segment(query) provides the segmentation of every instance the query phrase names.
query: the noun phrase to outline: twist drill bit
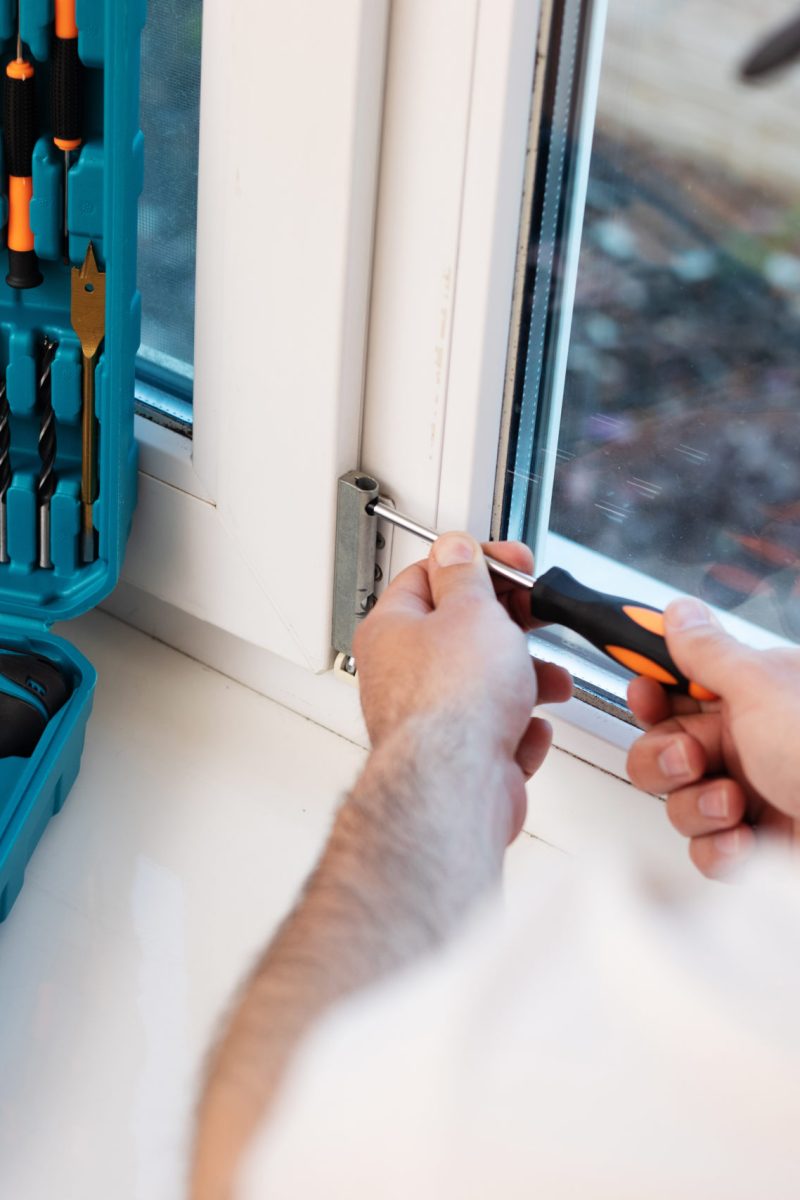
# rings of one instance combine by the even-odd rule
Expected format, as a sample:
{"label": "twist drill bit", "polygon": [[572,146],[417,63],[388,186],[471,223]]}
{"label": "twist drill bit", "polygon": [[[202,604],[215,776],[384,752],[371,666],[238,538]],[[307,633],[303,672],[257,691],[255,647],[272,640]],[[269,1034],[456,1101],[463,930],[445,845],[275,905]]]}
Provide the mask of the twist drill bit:
{"label": "twist drill bit", "polygon": [[11,439],[10,434],[10,410],[7,393],[5,376],[0,384],[0,565],[9,563],[7,544],[7,496],[12,480],[12,475],[10,453]]}
{"label": "twist drill bit", "polygon": [[72,268],[71,312],[72,326],[80,341],[82,353],[82,465],[81,488],[81,561],[86,564],[95,561],[97,555],[93,511],[93,507],[98,495],[97,424],[95,410],[95,371],[98,354],[105,335],[105,314],[106,274],[98,268],[92,243],[90,241],[82,268]]}
{"label": "twist drill bit", "polygon": [[39,404],[40,426],[38,445],[41,467],[36,486],[38,519],[39,565],[42,569],[52,569],[51,548],[51,502],[56,486],[55,467],[57,448],[55,417],[52,405],[52,364],[59,344],[46,337],[42,349],[37,392]]}

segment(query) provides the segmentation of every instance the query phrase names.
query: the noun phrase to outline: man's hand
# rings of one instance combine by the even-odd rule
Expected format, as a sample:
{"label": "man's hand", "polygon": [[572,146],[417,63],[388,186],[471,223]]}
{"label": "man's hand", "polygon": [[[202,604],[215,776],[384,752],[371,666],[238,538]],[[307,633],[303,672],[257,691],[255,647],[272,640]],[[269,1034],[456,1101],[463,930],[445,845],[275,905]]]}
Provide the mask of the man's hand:
{"label": "man's hand", "polygon": [[668,648],[683,673],[721,696],[720,702],[700,705],[685,698],[671,698],[653,681],[641,678],[630,683],[629,706],[648,732],[632,746],[627,765],[632,783],[651,793],[667,795],[667,812],[675,828],[690,839],[690,857],[701,872],[711,878],[723,875],[752,851],[758,834],[796,840],[800,826],[800,650],[755,651],[725,633],[702,602],[687,599],[674,602],[666,609],[665,624]]}
{"label": "man's hand", "polygon": [[[532,667],[524,634],[508,614],[527,624],[528,596],[507,584],[495,595],[480,547],[465,534],[439,538],[428,562],[411,568],[395,581],[359,630],[355,650],[373,751],[361,776],[339,810],[329,840],[295,908],[278,931],[241,992],[211,1058],[199,1112],[191,1194],[194,1200],[224,1200],[233,1195],[240,1157],[257,1124],[274,1103],[285,1072],[308,1029],[333,1004],[438,947],[459,927],[474,904],[499,882],[506,845],[520,830],[524,813],[524,778],[539,766],[551,741],[549,726],[530,717],[538,689],[540,701],[563,701],[572,693],[570,676],[555,667]],[[530,572],[533,556],[523,545],[491,546],[510,565]]]}
{"label": "man's hand", "polygon": [[[534,704],[565,701],[573,694],[569,673],[549,664],[532,664],[521,627],[530,625],[528,595],[502,579],[492,583],[480,545],[467,534],[451,533],[438,538],[427,561],[410,567],[394,581],[358,631],[354,648],[366,721],[374,749],[410,717],[442,719],[468,731],[470,740],[486,754],[508,764],[508,783],[513,801],[511,838],[518,834],[524,814],[524,782],[542,765],[553,734],[547,721],[530,717]],[[491,555],[529,574],[534,566],[531,551],[521,543],[491,544]]]}

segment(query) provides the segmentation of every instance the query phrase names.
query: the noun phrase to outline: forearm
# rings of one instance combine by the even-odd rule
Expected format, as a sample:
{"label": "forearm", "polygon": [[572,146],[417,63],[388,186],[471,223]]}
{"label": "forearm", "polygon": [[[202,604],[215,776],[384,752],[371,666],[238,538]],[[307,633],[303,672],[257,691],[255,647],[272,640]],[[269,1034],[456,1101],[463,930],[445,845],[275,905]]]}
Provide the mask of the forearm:
{"label": "forearm", "polygon": [[374,752],[359,782],[338,813],[329,842],[300,899],[246,984],[225,1034],[212,1058],[200,1108],[193,1194],[196,1200],[217,1200],[229,1196],[238,1157],[259,1120],[269,1108],[296,1047],[312,1023],[335,1002],[409,962],[441,942],[460,921],[471,904],[498,880],[506,839],[502,811],[491,793],[503,787],[503,772],[493,759],[448,724],[416,721],[399,730]]}

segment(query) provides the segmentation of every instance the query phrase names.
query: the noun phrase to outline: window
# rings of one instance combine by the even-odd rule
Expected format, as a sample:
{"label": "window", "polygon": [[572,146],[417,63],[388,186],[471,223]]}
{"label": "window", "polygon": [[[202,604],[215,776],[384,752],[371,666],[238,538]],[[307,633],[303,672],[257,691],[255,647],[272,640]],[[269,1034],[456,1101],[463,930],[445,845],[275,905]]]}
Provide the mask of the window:
{"label": "window", "polygon": [[186,433],[190,433],[194,358],[194,322],[202,0],[164,0],[150,6],[142,41],[141,123],[146,141],[145,180],[139,215],[139,280],[142,299],[142,339],[138,362],[137,411]]}
{"label": "window", "polygon": [[[604,41],[605,4],[575,1],[543,6],[542,40],[547,53],[533,114],[532,161],[522,220],[526,266],[520,277],[508,386],[494,533],[529,541],[540,571],[557,562],[594,586],[662,604],[677,592],[692,592],[741,619],[738,631],[757,644],[800,638],[800,170],[800,72],[789,72],[756,89],[741,76],[745,56],[786,16],[784,5],[711,0],[666,4],[659,0],[610,0]],[[621,696],[625,684],[607,661],[571,635],[548,630],[544,638],[579,655],[577,673],[601,691]]]}
{"label": "window", "polygon": [[[388,0],[300,0],[292,5],[245,0],[203,4],[197,160],[196,280],[191,279],[194,202],[188,159],[180,157],[181,180],[173,178],[173,158],[189,144],[197,155],[199,0],[150,4],[143,83],[147,171],[141,270],[145,319],[138,391],[139,499],[120,584],[109,606],[131,623],[145,623],[145,608],[163,606],[197,618],[205,630],[229,634],[311,671],[324,672],[331,663],[330,641],[336,478],[357,460],[389,9]],[[163,418],[165,404],[178,402],[191,390],[191,439],[180,434],[189,422]],[[143,418],[144,373],[153,380],[161,423]],[[193,315],[195,359],[191,364]]]}

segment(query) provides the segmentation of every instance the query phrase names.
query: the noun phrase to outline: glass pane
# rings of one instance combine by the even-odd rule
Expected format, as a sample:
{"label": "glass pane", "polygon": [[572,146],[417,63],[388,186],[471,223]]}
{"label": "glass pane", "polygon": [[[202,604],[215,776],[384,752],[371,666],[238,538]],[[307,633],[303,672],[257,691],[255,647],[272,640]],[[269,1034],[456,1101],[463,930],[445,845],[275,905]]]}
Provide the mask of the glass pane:
{"label": "glass pane", "polygon": [[202,0],[159,0],[149,5],[142,46],[141,122],[146,144],[144,190],[139,209],[139,280],[142,296],[143,316],[140,364],[147,377],[190,393],[193,370],[194,304]]}
{"label": "glass pane", "polygon": [[[530,245],[506,482],[503,532],[524,538],[537,550],[538,566],[563,565],[591,584],[663,604],[675,590],[696,594],[746,620],[751,641],[800,637],[800,104],[800,67],[775,74],[756,87],[742,79],[741,64],[758,43],[787,17],[784,0],[610,0],[604,46],[597,27],[599,5],[567,3],[563,27],[552,31],[537,175],[531,208]],[[600,69],[596,127],[591,145],[592,72]]]}

